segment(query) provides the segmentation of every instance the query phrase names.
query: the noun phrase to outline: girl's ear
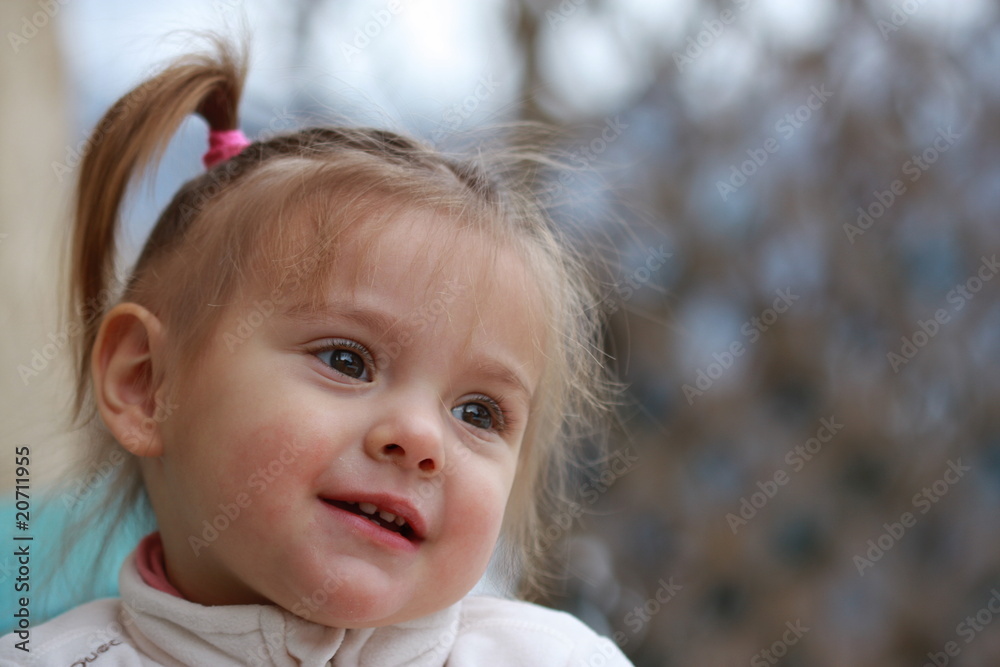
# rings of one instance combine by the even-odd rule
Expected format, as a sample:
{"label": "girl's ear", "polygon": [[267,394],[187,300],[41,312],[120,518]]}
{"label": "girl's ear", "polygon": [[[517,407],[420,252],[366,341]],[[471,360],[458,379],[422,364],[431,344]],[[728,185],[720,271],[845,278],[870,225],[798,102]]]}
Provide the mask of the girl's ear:
{"label": "girl's ear", "polygon": [[163,328],[158,318],[145,308],[135,303],[123,303],[116,306],[105,315],[96,338],[91,357],[91,371],[98,410],[104,422],[116,439],[126,450],[138,456],[157,457],[164,451],[160,427],[162,419],[154,378],[163,373],[155,373],[163,362]]}

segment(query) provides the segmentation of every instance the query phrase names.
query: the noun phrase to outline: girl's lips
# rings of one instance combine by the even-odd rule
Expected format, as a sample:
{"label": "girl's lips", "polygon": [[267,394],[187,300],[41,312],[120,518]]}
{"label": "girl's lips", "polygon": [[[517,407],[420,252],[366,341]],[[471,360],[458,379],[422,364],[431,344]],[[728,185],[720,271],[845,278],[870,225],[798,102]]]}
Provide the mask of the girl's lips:
{"label": "girl's lips", "polygon": [[[338,493],[334,495],[321,495],[320,499],[326,504],[336,508],[347,514],[355,516],[375,527],[414,543],[422,542],[426,534],[426,523],[419,511],[406,499],[389,494],[373,493]],[[342,505],[357,505],[362,503],[368,503],[377,507],[376,515],[380,512],[387,512],[403,519],[406,523],[406,528],[400,533],[383,527],[366,518],[360,511],[356,513]]]}
{"label": "girl's lips", "polygon": [[345,508],[343,503],[335,503],[324,499],[323,504],[331,513],[335,519],[347,525],[353,532],[358,533],[382,546],[393,550],[413,553],[419,548],[420,540],[409,538],[400,533],[384,527],[361,514],[353,512]]}

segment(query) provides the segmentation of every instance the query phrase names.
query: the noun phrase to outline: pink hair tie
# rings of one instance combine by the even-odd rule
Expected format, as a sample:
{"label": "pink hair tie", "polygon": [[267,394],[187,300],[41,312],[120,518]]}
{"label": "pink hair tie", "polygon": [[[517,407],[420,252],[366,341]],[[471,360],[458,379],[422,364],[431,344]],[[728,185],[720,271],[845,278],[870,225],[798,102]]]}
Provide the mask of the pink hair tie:
{"label": "pink hair tie", "polygon": [[203,162],[206,168],[209,169],[219,163],[228,160],[241,152],[251,143],[240,129],[229,130],[213,130],[209,134],[209,148],[203,157]]}

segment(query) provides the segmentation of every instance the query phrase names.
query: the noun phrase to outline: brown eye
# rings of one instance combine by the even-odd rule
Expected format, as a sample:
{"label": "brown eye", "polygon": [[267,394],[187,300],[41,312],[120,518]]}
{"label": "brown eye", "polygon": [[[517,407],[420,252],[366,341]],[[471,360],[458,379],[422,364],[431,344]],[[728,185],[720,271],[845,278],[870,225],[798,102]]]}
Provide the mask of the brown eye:
{"label": "brown eye", "polygon": [[366,371],[364,363],[359,354],[346,350],[336,350],[331,352],[330,364],[332,368],[350,377],[357,379],[362,379]]}
{"label": "brown eye", "polygon": [[485,395],[476,395],[470,398],[476,399],[460,404],[452,409],[452,413],[456,418],[477,428],[501,433],[505,428],[505,417],[498,403]]}
{"label": "brown eye", "polygon": [[370,381],[370,374],[369,365],[366,360],[367,354],[363,349],[353,349],[356,344],[351,344],[348,340],[341,343],[332,344],[325,349],[315,352],[315,356],[335,371],[353,379],[364,381]]}

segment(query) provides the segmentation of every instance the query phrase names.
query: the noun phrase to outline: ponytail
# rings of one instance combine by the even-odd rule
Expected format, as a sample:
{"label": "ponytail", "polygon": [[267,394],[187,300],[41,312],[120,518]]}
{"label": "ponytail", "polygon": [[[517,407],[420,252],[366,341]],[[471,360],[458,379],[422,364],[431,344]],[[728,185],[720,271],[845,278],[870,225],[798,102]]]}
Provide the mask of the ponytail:
{"label": "ponytail", "polygon": [[201,115],[213,130],[231,130],[239,127],[237,110],[246,74],[247,46],[237,48],[219,38],[209,37],[213,49],[207,53],[182,57],[162,72],[129,92],[104,115],[91,136],[81,167],[75,202],[75,221],[72,238],[70,280],[70,317],[81,326],[76,355],[75,419],[91,416],[83,414],[90,380],[89,359],[103,316],[111,300],[120,212],[123,199],[134,179],[154,170],[169,142],[184,119],[193,112]]}
{"label": "ponytail", "polygon": [[[106,555],[127,542],[116,539],[146,533],[155,525],[143,487],[137,458],[125,455],[111,435],[101,425],[91,396],[90,356],[104,315],[118,300],[137,300],[132,286],[118,286],[114,277],[121,205],[129,188],[156,167],[173,134],[189,114],[199,113],[213,130],[231,130],[238,126],[237,110],[246,74],[247,46],[236,47],[219,37],[208,35],[209,49],[201,54],[184,56],[119,99],[98,123],[87,142],[75,194],[75,212],[69,252],[69,294],[67,315],[74,334],[75,391],[71,417],[77,426],[85,426],[86,447],[78,453],[73,485],[45,501],[46,505],[58,502],[74,516],[63,525],[62,545],[43,580],[52,583],[60,579],[60,598],[49,599],[50,606],[64,605],[76,598],[80,603],[112,592],[113,571],[107,571]],[[62,574],[73,553],[91,565],[82,578],[67,578]],[[145,246],[162,246],[169,236],[152,234]],[[96,543],[91,536],[95,528],[105,535]],[[139,270],[144,260],[140,258],[132,274]]]}

